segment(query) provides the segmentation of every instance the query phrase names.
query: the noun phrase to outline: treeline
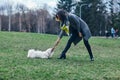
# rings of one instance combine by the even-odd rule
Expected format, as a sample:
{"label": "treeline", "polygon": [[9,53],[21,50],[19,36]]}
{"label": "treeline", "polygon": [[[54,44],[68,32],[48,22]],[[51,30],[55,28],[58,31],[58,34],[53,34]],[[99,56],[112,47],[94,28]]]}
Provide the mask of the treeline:
{"label": "treeline", "polygon": [[0,7],[0,30],[3,31],[13,31],[28,32],[44,33],[48,33],[55,34],[59,32],[57,32],[58,28],[58,23],[55,22],[55,21],[46,8],[33,10],[29,10],[25,5],[21,4],[17,4],[17,6],[13,7],[11,3],[10,5],[9,3],[1,6]]}
{"label": "treeline", "polygon": [[[8,2],[0,6],[0,31],[12,31],[27,32],[44,33],[54,34],[58,34],[60,29],[59,28],[59,23],[57,23],[54,19],[54,15],[49,13],[49,9],[48,11],[47,7],[39,8],[32,10],[28,9],[25,5],[19,3],[15,6],[14,6]],[[105,35],[105,31],[110,31],[111,27],[113,27],[116,29],[120,30],[120,7],[119,3],[120,1],[116,2],[115,0],[111,0],[108,2],[103,2],[103,0],[81,0],[77,2],[75,1],[77,0],[58,0],[56,11],[59,9],[64,9],[79,16],[86,21],[90,28],[93,36],[103,36]],[[117,4],[118,6],[116,7],[115,5]]]}

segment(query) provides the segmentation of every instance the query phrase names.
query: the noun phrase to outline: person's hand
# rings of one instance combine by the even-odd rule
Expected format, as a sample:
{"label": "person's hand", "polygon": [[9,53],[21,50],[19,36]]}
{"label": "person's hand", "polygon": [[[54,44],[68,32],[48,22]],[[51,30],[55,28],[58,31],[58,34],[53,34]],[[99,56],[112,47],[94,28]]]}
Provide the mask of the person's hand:
{"label": "person's hand", "polygon": [[79,33],[79,37],[82,37],[82,35],[80,31]]}
{"label": "person's hand", "polygon": [[51,52],[53,52],[55,48],[53,48],[52,47]]}

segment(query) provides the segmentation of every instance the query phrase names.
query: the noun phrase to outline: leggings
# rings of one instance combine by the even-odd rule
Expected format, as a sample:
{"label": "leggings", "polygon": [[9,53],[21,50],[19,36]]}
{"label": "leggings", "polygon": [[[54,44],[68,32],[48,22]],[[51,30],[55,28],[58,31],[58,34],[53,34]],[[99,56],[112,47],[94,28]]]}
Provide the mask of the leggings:
{"label": "leggings", "polygon": [[[66,45],[66,46],[62,52],[62,54],[66,54],[66,53],[69,49],[71,46],[72,42],[76,39],[77,35],[72,35],[68,41]],[[93,56],[90,44],[89,44],[88,40],[83,39],[85,47],[86,47],[89,54],[91,60],[93,57]],[[82,41],[82,38],[81,39]]]}

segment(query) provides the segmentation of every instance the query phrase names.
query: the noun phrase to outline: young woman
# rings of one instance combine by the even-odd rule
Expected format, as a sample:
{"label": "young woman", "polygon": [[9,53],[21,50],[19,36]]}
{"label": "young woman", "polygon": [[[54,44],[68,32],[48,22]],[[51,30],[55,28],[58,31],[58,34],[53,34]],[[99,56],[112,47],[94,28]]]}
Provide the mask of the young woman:
{"label": "young woman", "polygon": [[89,29],[87,24],[79,17],[73,14],[70,14],[68,13],[64,10],[59,10],[56,14],[55,18],[57,19],[55,20],[60,22],[61,31],[56,42],[55,43],[55,44],[52,50],[53,51],[60,41],[63,36],[64,31],[65,32],[69,35],[70,35],[70,37],[66,45],[66,46],[62,52],[59,58],[60,59],[66,59],[66,53],[71,46],[72,43],[74,43],[74,45],[75,45],[83,39],[84,43],[84,44],[86,47],[88,51],[90,58],[91,61],[95,61],[94,60],[90,44],[89,45],[89,41],[88,41],[91,36],[91,33]]}

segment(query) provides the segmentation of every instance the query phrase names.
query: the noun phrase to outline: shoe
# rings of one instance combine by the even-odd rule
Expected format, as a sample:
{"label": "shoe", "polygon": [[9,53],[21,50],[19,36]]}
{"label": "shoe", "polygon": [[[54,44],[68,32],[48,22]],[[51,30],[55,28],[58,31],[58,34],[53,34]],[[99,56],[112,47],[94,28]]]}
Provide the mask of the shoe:
{"label": "shoe", "polygon": [[65,54],[61,54],[61,56],[57,59],[66,59],[66,55]]}
{"label": "shoe", "polygon": [[92,57],[90,61],[94,61],[94,57],[93,59]]}

